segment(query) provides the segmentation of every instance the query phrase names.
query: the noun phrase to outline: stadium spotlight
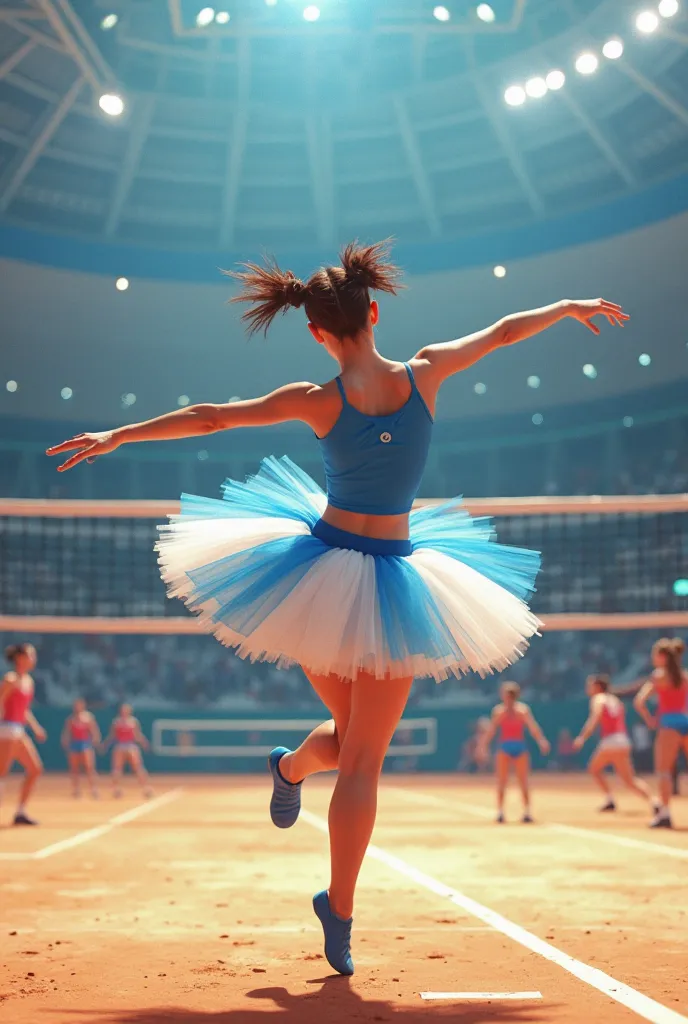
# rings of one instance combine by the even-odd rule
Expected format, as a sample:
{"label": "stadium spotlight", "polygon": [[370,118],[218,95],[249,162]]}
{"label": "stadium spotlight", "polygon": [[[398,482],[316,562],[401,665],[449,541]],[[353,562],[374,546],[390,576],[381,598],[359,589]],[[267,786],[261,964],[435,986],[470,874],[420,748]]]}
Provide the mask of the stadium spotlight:
{"label": "stadium spotlight", "polygon": [[607,59],[614,60],[618,59],[623,55],[624,49],[623,43],[619,38],[614,38],[607,41],[604,45],[602,50],[603,54]]}
{"label": "stadium spotlight", "polygon": [[583,75],[588,75],[592,74],[597,70],[599,63],[598,57],[593,52],[584,52],[577,57],[575,64],[576,70]]}
{"label": "stadium spotlight", "polygon": [[100,26],[101,30],[106,31],[113,29],[117,25],[119,18],[116,13],[111,13],[104,16],[100,22]]}
{"label": "stadium spotlight", "polygon": [[196,18],[196,25],[199,27],[206,27],[211,24],[215,17],[215,10],[211,7],[205,7],[198,11]]}
{"label": "stadium spotlight", "polygon": [[231,17],[229,12],[225,10],[221,11],[218,11],[215,17],[215,22],[219,25],[225,25],[229,23]]}
{"label": "stadium spotlight", "polygon": [[306,21],[310,22],[314,22],[318,20],[320,16],[320,8],[315,5],[310,5],[305,7],[303,11],[303,17]]}
{"label": "stadium spotlight", "polygon": [[535,76],[528,80],[525,85],[525,90],[528,96],[532,98],[541,98],[545,96],[548,90],[548,89],[545,79],[540,76]]}
{"label": "stadium spotlight", "polygon": [[70,400],[73,396],[73,390],[69,387],[63,387],[60,392],[62,400]]}
{"label": "stadium spotlight", "polygon": [[122,292],[128,290],[130,282],[127,277],[118,277],[115,282],[115,286],[117,291]]}
{"label": "stadium spotlight", "polygon": [[126,393],[121,396],[121,402],[123,407],[129,407],[136,403],[136,395],[132,393]]}
{"label": "stadium spotlight", "polygon": [[124,101],[120,95],[113,93],[106,93],[99,96],[98,104],[103,113],[111,117],[117,117],[121,115],[125,109],[125,105]]}
{"label": "stadium spotlight", "polygon": [[451,14],[448,8],[442,5],[437,5],[433,11],[433,15],[436,20],[443,22],[448,22],[451,18]]}
{"label": "stadium spotlight", "polygon": [[494,11],[490,4],[486,3],[481,3],[477,6],[476,11],[477,17],[482,21],[488,23],[494,22],[496,16]]}
{"label": "stadium spotlight", "polygon": [[558,69],[554,69],[548,73],[545,79],[548,90],[556,91],[560,89],[564,86],[566,79],[564,72]]}
{"label": "stadium spotlight", "polygon": [[504,99],[507,105],[515,107],[524,104],[526,100],[526,93],[522,86],[518,85],[512,85],[507,88],[504,93]]}
{"label": "stadium spotlight", "polygon": [[506,267],[502,265],[496,265],[493,269],[493,273],[495,277],[501,279],[505,277],[507,273]]}
{"label": "stadium spotlight", "polygon": [[665,18],[673,17],[679,12],[679,5],[678,0],[660,0],[658,7],[659,14]]}
{"label": "stadium spotlight", "polygon": [[476,395],[484,395],[487,390],[487,385],[481,382],[479,382],[474,385],[474,391]]}
{"label": "stadium spotlight", "polygon": [[644,353],[638,357],[638,361],[641,366],[646,367],[650,365],[652,360],[650,354]]}
{"label": "stadium spotlight", "polygon": [[654,11],[648,10],[641,12],[637,17],[635,23],[637,30],[645,34],[651,34],[659,27],[659,17]]}
{"label": "stadium spotlight", "polygon": [[673,587],[673,591],[676,596],[683,597],[688,597],[688,579],[684,578],[675,580]]}
{"label": "stadium spotlight", "polygon": [[596,368],[593,364],[588,363],[583,366],[583,372],[586,377],[590,379],[596,379],[598,375],[598,372]]}
{"label": "stadium spotlight", "polygon": [[535,389],[539,388],[541,383],[540,377],[536,375],[532,375],[527,378],[527,384],[529,388]]}
{"label": "stadium spotlight", "polygon": [[277,0],[265,0],[266,5],[272,7],[277,5]]}
{"label": "stadium spotlight", "polygon": [[190,405],[190,399],[188,395],[184,394],[178,397],[177,402],[178,406],[183,407]]}
{"label": "stadium spotlight", "polygon": [[197,452],[197,457],[199,461],[207,461],[209,458],[209,452],[206,450],[201,450]]}
{"label": "stadium spotlight", "polygon": [[7,391],[11,393],[15,393],[18,389],[18,383],[14,380],[8,380],[5,386]]}
{"label": "stadium spotlight", "polygon": [[535,413],[532,417],[532,423],[536,426],[542,425],[544,418],[541,413]]}
{"label": "stadium spotlight", "polygon": [[631,416],[625,416],[622,421],[624,428],[631,428],[634,423],[634,418]]}

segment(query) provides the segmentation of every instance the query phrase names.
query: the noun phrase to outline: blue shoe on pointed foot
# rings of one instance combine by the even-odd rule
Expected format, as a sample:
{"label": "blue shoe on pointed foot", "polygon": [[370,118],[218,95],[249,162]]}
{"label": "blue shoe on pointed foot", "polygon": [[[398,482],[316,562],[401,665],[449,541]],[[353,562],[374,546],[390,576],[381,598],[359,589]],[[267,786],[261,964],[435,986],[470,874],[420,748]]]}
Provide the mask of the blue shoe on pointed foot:
{"label": "blue shoe on pointed foot", "polygon": [[351,934],[353,919],[345,920],[334,914],[330,907],[328,892],[326,890],[316,894],[313,899],[313,908],[323,927],[325,942],[325,955],[331,967],[340,974],[349,976],[354,974],[354,966],[351,954]]}
{"label": "blue shoe on pointed foot", "polygon": [[299,816],[301,805],[301,789],[302,783],[291,783],[284,779],[279,768],[279,763],[284,754],[292,752],[287,748],[283,747],[277,747],[269,754],[268,766],[273,778],[273,792],[270,804],[270,811],[271,819],[276,827],[285,829],[294,825]]}

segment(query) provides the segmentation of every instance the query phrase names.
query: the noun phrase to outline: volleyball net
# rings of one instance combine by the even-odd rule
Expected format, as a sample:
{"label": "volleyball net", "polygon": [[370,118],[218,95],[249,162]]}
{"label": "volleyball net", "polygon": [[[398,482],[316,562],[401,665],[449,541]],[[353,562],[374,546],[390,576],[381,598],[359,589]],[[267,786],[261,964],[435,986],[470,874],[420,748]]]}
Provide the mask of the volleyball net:
{"label": "volleyball net", "polygon": [[[177,503],[152,501],[89,501],[0,499],[0,631],[9,633],[182,634],[199,633],[198,623],[179,601],[168,601],[159,574],[155,552],[156,526],[178,510]],[[688,627],[688,495],[608,497],[478,499],[465,501],[471,515],[492,517],[500,542],[542,551],[542,567],[532,605],[547,630],[664,629]]]}

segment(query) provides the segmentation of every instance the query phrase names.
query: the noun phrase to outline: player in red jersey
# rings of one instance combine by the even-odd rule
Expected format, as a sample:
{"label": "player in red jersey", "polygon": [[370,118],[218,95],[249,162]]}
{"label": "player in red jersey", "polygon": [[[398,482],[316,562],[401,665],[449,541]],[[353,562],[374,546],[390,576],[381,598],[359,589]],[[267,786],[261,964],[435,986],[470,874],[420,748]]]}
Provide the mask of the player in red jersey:
{"label": "player in red jersey", "polygon": [[62,745],[67,754],[73,794],[74,798],[80,796],[80,771],[86,774],[93,798],[98,798],[98,782],[95,757],[95,746],[101,742],[101,733],[93,714],[86,709],[86,702],[82,699],[78,699],[74,702],[72,714],[66,720],[61,739]]}
{"label": "player in red jersey", "polygon": [[14,761],[18,761],[26,774],[21,788],[19,804],[14,819],[14,825],[34,825],[39,824],[26,813],[26,805],[37,780],[43,770],[43,764],[34,743],[26,731],[27,725],[31,728],[37,741],[42,743],[46,738],[46,732],[39,724],[30,709],[34,694],[34,682],[31,674],[37,662],[36,650],[30,643],[13,644],[5,650],[5,656],[12,666],[0,683],[0,796],[4,780]]}
{"label": "player in red jersey", "polygon": [[112,756],[113,795],[117,798],[122,796],[121,782],[124,769],[128,765],[136,776],[147,798],[153,795],[141,753],[141,748],[149,749],[149,744],[142,732],[139,721],[133,716],[131,705],[125,703],[120,707],[118,717],[113,721],[110,731],[102,747],[103,752],[110,743],[114,743]]}
{"label": "player in red jersey", "polygon": [[510,771],[514,769],[522,793],[524,809],[522,819],[523,823],[532,823],[529,790],[530,759],[525,739],[526,730],[532,735],[543,755],[549,753],[550,746],[528,705],[519,701],[520,687],[516,682],[505,682],[499,690],[503,701],[493,709],[490,724],[481,737],[481,751],[487,751],[494,736],[499,734],[499,742],[495,762],[498,806],[497,823],[504,823],[504,798]]}
{"label": "player in red jersey", "polygon": [[[635,698],[634,706],[649,727],[658,729],[655,744],[655,768],[658,778],[661,803],[651,824],[653,828],[672,828],[669,806],[672,793],[672,773],[681,751],[688,757],[688,673],[680,665],[685,646],[681,639],[663,638],[653,645],[652,656],[654,669],[651,679],[646,682]],[[654,697],[658,705],[657,717],[653,717],[648,710],[647,701]]]}
{"label": "player in red jersey", "polygon": [[599,809],[603,812],[614,812],[618,808],[604,770],[611,766],[628,788],[652,804],[652,798],[649,786],[635,775],[632,759],[632,746],[627,730],[624,705],[617,696],[610,692],[610,680],[607,675],[590,675],[585,686],[590,700],[590,710],[588,719],[573,743],[574,749],[579,752],[589,737],[599,728],[600,740],[588,765],[588,771],[606,796],[606,801]]}

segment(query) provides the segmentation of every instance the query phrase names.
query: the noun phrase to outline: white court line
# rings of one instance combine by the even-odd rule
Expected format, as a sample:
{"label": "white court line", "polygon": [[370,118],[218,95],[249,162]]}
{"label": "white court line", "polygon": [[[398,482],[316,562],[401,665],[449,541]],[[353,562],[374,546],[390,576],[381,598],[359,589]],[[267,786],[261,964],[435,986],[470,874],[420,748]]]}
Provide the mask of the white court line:
{"label": "white court line", "polygon": [[530,992],[425,992],[420,993],[421,999],[426,1000],[484,1001],[503,1000],[532,1000],[543,999],[542,994],[538,991],[532,991]]}
{"label": "white court line", "polygon": [[[551,822],[542,822],[539,827],[552,831],[602,840],[629,848],[639,849],[645,852],[658,853],[679,859],[688,860],[688,849],[675,847],[664,844],[622,836],[610,832]],[[448,808],[454,808],[482,819],[494,819],[494,814],[485,808],[452,799],[445,799],[432,794],[423,794],[405,790],[400,787],[386,787],[391,791],[401,796],[406,800],[420,804],[431,804]]]}
{"label": "white court line", "polygon": [[621,836],[603,831],[574,826],[553,823],[549,823],[545,826],[550,830],[568,834],[589,837],[613,843],[625,847],[639,849],[645,852],[659,853],[675,858],[688,860],[688,850],[663,844]]}
{"label": "white court line", "polygon": [[0,860],[27,861],[43,860],[63,851],[83,844],[108,833],[117,827],[140,817],[177,799],[184,790],[177,788],[147,802],[115,816],[103,824],[82,832],[63,840],[56,842],[36,851],[25,853],[0,853]]}
{"label": "white court line", "polygon": [[[429,891],[450,901],[478,919],[587,984],[604,995],[625,1006],[652,1024],[688,1024],[688,1018],[661,1004],[599,970],[579,961],[482,904],[414,867],[391,853],[371,844],[366,851],[367,856],[384,864]],[[314,828],[328,833],[327,821],[302,808],[300,817]]]}

